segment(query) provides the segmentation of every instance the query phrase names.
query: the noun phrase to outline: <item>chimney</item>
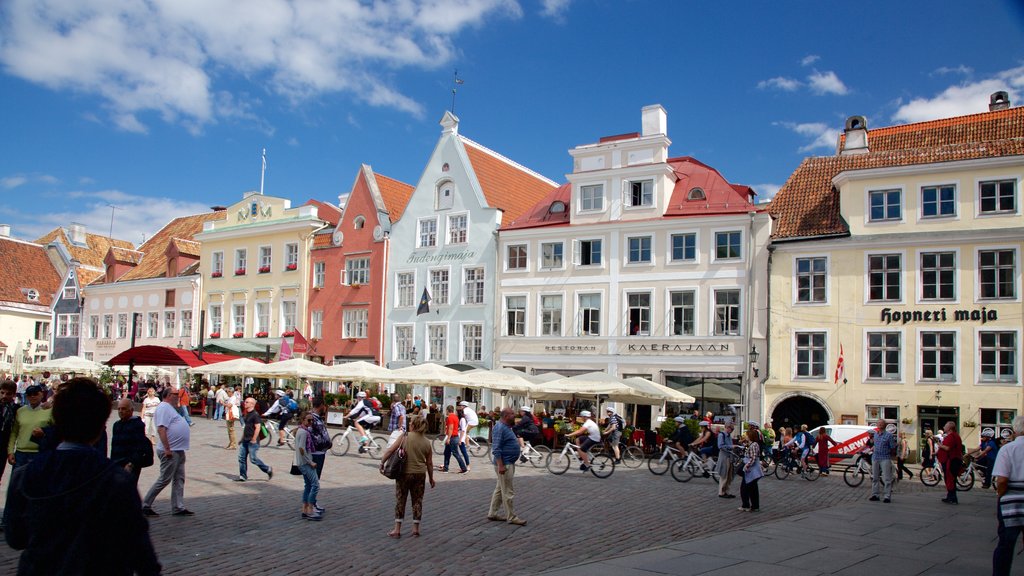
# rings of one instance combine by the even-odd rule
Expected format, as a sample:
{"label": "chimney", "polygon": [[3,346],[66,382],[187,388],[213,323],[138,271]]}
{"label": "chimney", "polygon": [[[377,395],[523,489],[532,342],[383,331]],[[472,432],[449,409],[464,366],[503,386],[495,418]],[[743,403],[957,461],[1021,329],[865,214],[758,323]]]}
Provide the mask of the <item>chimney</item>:
{"label": "chimney", "polygon": [[10,237],[11,226],[8,224],[0,224],[0,237],[6,238]]}
{"label": "chimney", "polygon": [[642,136],[661,135],[667,135],[667,115],[665,109],[659,104],[642,107]]}
{"label": "chimney", "polygon": [[75,244],[84,246],[87,245],[87,238],[85,225],[72,222],[69,226],[68,233],[70,241]]}
{"label": "chimney", "polygon": [[840,150],[839,155],[864,154],[869,152],[867,130],[867,123],[865,117],[861,116],[850,116],[845,123],[844,133],[845,137]]}
{"label": "chimney", "polygon": [[225,211],[227,208],[224,206],[217,205],[209,207],[213,213],[214,212]]}
{"label": "chimney", "polygon": [[998,91],[991,94],[990,98],[989,111],[995,111],[1010,109],[1011,104],[1007,91]]}

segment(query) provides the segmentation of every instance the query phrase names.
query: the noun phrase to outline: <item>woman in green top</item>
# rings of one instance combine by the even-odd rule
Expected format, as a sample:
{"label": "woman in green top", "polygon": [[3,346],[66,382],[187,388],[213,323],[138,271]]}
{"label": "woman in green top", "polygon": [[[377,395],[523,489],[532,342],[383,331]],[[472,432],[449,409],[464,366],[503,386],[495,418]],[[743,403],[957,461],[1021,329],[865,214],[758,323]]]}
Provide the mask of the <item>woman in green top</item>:
{"label": "woman in green top", "polygon": [[423,497],[425,492],[425,483],[428,479],[432,489],[435,485],[433,476],[432,451],[430,441],[426,438],[427,422],[425,416],[410,416],[408,433],[403,440],[396,441],[382,456],[382,461],[386,460],[394,450],[404,446],[406,457],[404,473],[395,480],[395,492],[396,500],[394,529],[387,534],[393,538],[401,538],[401,525],[404,518],[407,498],[411,495],[413,516],[413,537],[419,536]]}

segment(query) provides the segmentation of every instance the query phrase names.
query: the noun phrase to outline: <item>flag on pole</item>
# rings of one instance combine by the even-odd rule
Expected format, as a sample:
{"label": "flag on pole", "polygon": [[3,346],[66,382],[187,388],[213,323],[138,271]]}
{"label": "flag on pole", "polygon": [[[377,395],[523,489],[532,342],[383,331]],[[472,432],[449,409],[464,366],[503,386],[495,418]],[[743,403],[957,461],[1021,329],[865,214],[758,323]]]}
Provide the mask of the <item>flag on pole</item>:
{"label": "flag on pole", "polygon": [[834,385],[837,385],[841,378],[845,381],[845,373],[844,356],[843,347],[840,343],[840,351],[834,375]]}
{"label": "flag on pole", "polygon": [[426,287],[425,287],[418,306],[417,311],[417,315],[429,313],[429,302],[431,299],[428,291]]}
{"label": "flag on pole", "polygon": [[308,349],[307,341],[301,334],[298,329],[294,329],[293,350],[294,354],[306,354]]}
{"label": "flag on pole", "polygon": [[287,360],[292,357],[292,350],[289,345],[286,337],[282,336],[282,340],[279,355],[279,361]]}

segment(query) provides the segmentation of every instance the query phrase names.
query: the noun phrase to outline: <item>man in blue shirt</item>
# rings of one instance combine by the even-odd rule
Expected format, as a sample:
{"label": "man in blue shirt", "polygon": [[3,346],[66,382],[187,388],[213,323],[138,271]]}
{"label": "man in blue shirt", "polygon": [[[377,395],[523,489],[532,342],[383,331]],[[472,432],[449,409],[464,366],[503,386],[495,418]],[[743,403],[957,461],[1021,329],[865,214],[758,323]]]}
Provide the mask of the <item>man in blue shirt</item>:
{"label": "man in blue shirt", "polygon": [[[497,477],[496,487],[492,495],[487,518],[493,521],[505,521],[510,524],[522,526],[527,522],[515,515],[513,505],[514,492],[513,483],[516,464],[520,456],[521,452],[517,438],[511,427],[514,420],[514,411],[509,407],[505,407],[500,414],[500,419],[495,425],[492,431],[492,453],[496,467]],[[505,518],[498,515],[499,509],[502,505],[505,510]]]}
{"label": "man in blue shirt", "polygon": [[888,428],[888,422],[884,419],[880,419],[877,424],[876,429],[868,432],[873,438],[872,469],[872,494],[869,500],[878,502],[880,492],[882,492],[884,503],[891,503],[894,466],[893,459],[895,458],[897,444],[895,435]]}

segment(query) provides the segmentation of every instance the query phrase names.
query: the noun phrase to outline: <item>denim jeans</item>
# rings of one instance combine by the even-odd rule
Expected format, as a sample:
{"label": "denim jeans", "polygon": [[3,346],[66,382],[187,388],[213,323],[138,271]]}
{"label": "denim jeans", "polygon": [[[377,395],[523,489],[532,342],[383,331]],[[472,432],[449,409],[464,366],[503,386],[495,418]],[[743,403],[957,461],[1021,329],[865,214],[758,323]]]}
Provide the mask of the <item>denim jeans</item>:
{"label": "denim jeans", "polygon": [[270,467],[258,458],[258,454],[259,444],[243,440],[239,445],[238,455],[239,467],[239,477],[243,479],[247,479],[247,459],[251,459],[252,463],[265,473],[269,473]]}
{"label": "denim jeans", "polygon": [[466,466],[459,449],[459,439],[457,435],[451,437],[448,443],[446,444],[444,454],[444,469],[448,471],[451,455],[454,454],[459,465],[461,471],[466,472]]}
{"label": "denim jeans", "polygon": [[316,465],[316,474],[319,479],[322,475],[324,466],[326,459],[326,452],[322,453],[311,453],[310,456],[313,461]]}
{"label": "denim jeans", "polygon": [[219,420],[223,419],[224,415],[224,406],[217,403],[214,415],[214,420]]}
{"label": "denim jeans", "polygon": [[189,408],[186,406],[178,406],[177,410],[187,422],[189,426],[192,426],[192,420],[189,414]]}
{"label": "denim jeans", "polygon": [[15,451],[14,455],[15,461],[13,469],[16,469],[31,462],[38,454],[37,452],[33,452]]}
{"label": "denim jeans", "polygon": [[299,468],[302,474],[304,481],[304,488],[302,498],[303,504],[316,504],[319,490],[319,479],[314,468],[306,464],[301,464]]}

